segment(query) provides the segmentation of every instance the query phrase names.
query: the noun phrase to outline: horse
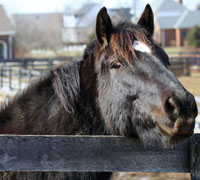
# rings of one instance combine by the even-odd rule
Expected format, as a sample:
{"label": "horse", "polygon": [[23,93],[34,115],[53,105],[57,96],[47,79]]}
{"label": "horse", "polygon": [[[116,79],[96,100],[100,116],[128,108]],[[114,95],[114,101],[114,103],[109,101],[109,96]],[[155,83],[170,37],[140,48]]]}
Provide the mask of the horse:
{"label": "horse", "polygon": [[[96,20],[96,39],[89,43],[84,52],[83,59],[69,64],[65,63],[59,65],[49,70],[37,80],[31,83],[26,89],[19,93],[11,100],[1,106],[0,115],[0,134],[67,135],[118,135],[140,140],[144,146],[155,145],[160,145],[163,147],[170,147],[180,142],[189,137],[193,134],[197,112],[197,106],[193,95],[187,91],[172,72],[168,68],[170,64],[168,56],[160,46],[153,40],[154,24],[153,13],[149,3],[145,8],[137,24],[129,22],[120,22],[119,24],[113,25],[105,7],[98,12]],[[111,178],[111,173],[107,172],[85,172],[75,173],[53,172],[49,173],[43,172],[8,172],[2,174],[2,179],[17,180],[25,179],[38,180],[107,180]]]}

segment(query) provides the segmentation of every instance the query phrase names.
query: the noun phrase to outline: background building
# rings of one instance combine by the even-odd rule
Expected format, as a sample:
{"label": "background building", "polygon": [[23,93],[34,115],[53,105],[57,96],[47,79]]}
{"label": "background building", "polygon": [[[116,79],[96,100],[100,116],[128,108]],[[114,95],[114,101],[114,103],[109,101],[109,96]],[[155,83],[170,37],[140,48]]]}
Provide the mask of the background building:
{"label": "background building", "polygon": [[2,5],[0,5],[0,59],[5,59],[14,57],[13,56],[13,37],[15,33],[15,31],[13,25],[11,21],[7,15]]}
{"label": "background building", "polygon": [[176,0],[178,1],[170,0],[153,0],[155,1],[151,4],[154,12],[155,22],[155,28],[154,39],[162,45],[163,47],[168,46],[178,46],[176,47],[184,46],[186,37],[189,30],[191,28],[196,25],[200,26],[200,11],[197,10],[193,11],[188,10],[182,3],[182,0]]}

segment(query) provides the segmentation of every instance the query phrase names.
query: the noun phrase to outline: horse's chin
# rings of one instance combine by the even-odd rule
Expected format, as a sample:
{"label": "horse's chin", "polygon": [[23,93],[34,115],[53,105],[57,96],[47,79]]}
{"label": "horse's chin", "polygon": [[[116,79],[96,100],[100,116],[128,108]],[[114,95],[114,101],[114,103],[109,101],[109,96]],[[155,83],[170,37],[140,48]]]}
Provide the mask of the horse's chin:
{"label": "horse's chin", "polygon": [[172,146],[168,138],[167,137],[160,134],[157,128],[156,128],[146,131],[142,131],[144,132],[139,134],[139,139],[141,143],[144,147],[145,148],[149,148],[153,147],[160,148],[167,148]]}
{"label": "horse's chin", "polygon": [[193,135],[193,130],[191,131],[184,132],[180,132],[174,128],[171,128],[167,126],[161,124],[157,122],[154,124],[157,125],[153,128],[149,129],[138,128],[137,131],[139,139],[145,148],[151,147],[170,148],[179,143],[180,143],[192,135]]}
{"label": "horse's chin", "polygon": [[170,128],[157,122],[156,120],[155,122],[161,134],[165,135],[164,136],[168,137],[169,141],[172,145],[174,145],[181,142],[187,138],[193,135],[194,132],[193,129],[190,131],[179,131],[179,129],[174,126],[174,128]]}

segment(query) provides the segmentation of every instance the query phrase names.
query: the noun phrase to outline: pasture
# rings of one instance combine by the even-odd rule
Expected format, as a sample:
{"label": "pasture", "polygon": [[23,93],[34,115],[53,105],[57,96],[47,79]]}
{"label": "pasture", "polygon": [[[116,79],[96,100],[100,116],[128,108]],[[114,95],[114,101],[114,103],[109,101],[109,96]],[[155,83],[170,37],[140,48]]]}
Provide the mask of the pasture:
{"label": "pasture", "polygon": [[110,180],[188,180],[192,179],[190,177],[190,173],[114,173],[112,179]]}
{"label": "pasture", "polygon": [[200,98],[200,72],[198,73],[192,73],[191,76],[182,76],[178,78],[179,80],[186,88],[187,89],[193,94],[196,96],[199,96]]}

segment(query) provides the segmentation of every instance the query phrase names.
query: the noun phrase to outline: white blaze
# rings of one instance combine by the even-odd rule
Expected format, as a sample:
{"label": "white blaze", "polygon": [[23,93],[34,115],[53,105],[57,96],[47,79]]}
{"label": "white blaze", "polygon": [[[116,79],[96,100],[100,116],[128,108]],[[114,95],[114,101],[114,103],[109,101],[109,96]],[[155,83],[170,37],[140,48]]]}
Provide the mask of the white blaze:
{"label": "white blaze", "polygon": [[143,43],[139,41],[134,41],[133,44],[133,48],[138,51],[147,53],[151,53],[151,49],[146,45]]}

